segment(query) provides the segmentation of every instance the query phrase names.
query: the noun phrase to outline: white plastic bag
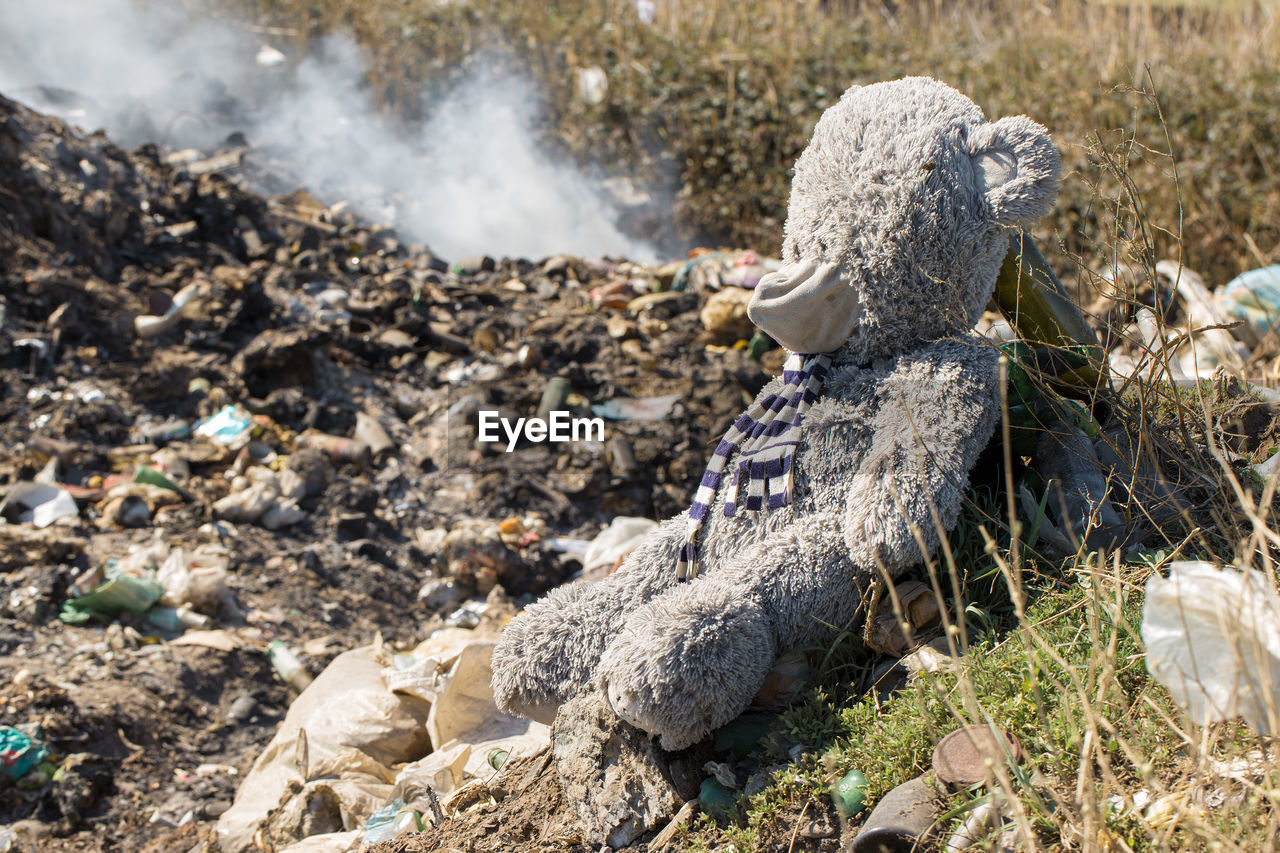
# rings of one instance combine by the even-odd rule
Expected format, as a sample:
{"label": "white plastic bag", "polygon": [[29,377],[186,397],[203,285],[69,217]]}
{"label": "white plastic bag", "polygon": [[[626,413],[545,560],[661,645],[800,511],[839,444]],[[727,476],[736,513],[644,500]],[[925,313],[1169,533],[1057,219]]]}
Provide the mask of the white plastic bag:
{"label": "white plastic bag", "polygon": [[181,547],[173,548],[158,570],[156,578],[165,591],[159,603],[167,606],[176,607],[188,605],[201,612],[212,613],[231,595],[226,584],[229,560],[227,550],[217,545],[205,544],[192,549]]}
{"label": "white plastic bag", "polygon": [[1226,569],[1201,561],[1173,562],[1168,579],[1155,575],[1147,583],[1141,634],[1147,649],[1147,668],[1197,724],[1242,717],[1258,734],[1271,734],[1280,715],[1280,601],[1269,578],[1257,571]]}
{"label": "white plastic bag", "polygon": [[608,575],[617,563],[634,549],[648,535],[659,526],[657,522],[644,518],[619,516],[592,541],[583,558],[583,578],[587,580],[597,580]]}

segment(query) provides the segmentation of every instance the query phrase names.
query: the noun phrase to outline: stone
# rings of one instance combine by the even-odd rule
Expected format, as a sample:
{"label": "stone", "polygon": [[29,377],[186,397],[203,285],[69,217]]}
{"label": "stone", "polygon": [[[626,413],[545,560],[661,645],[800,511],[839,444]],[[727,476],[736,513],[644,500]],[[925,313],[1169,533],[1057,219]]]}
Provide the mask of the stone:
{"label": "stone", "polygon": [[666,772],[666,755],[642,732],[617,719],[600,693],[592,692],[575,697],[560,707],[552,728],[553,753],[562,787],[581,824],[583,841],[596,850],[603,844],[615,849],[627,846],[643,834],[656,829],[671,819],[682,802]]}

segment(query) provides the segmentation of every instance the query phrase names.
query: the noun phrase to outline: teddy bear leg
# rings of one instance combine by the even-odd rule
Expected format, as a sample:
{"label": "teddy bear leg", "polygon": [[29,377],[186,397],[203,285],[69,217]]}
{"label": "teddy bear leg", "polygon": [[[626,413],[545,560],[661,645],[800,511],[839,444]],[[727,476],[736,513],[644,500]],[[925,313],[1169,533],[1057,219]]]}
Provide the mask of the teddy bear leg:
{"label": "teddy bear leg", "polygon": [[688,526],[683,516],[666,521],[629,555],[617,571],[595,584],[574,583],[555,589],[514,618],[505,629],[494,651],[492,685],[498,707],[510,713],[550,724],[560,704],[590,687],[601,655],[625,622],[625,615],[676,584],[676,560]]}
{"label": "teddy bear leg", "polygon": [[721,578],[705,577],[675,589],[636,613],[601,658],[600,677],[605,697],[619,717],[639,729],[661,736],[661,746],[669,750],[682,749],[696,742],[712,730],[735,718],[759,689],[777,653],[776,632],[771,620],[758,603]]}
{"label": "teddy bear leg", "polygon": [[848,560],[838,525],[828,524],[768,539],[740,555],[737,564],[680,585],[634,612],[600,659],[598,682],[618,717],[660,738],[664,750],[683,749],[738,716],[756,695],[778,653],[813,642],[833,627],[842,628],[855,618],[866,577]]}

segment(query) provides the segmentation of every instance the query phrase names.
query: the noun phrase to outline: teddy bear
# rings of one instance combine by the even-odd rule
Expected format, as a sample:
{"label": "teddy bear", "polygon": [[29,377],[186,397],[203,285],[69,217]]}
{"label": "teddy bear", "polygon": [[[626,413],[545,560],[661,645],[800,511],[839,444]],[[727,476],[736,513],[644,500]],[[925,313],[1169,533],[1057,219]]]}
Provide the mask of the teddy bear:
{"label": "teddy bear", "polygon": [[852,87],[822,115],[795,166],[779,270],[760,279],[748,307],[749,318],[789,352],[782,374],[771,381],[713,449],[691,509],[662,523],[608,578],[556,588],[509,623],[493,654],[493,689],[502,709],[550,724],[560,704],[587,691],[600,691],[617,718],[658,739],[664,750],[686,749],[740,714],[756,695],[778,654],[805,647],[854,622],[871,583],[922,563],[956,522],[969,474],[1000,420],[999,351],[972,330],[993,290],[1012,233],[1044,217],[1057,196],[1060,161],[1046,129],[1023,115],[990,122],[972,100],[936,79],[914,77]]}

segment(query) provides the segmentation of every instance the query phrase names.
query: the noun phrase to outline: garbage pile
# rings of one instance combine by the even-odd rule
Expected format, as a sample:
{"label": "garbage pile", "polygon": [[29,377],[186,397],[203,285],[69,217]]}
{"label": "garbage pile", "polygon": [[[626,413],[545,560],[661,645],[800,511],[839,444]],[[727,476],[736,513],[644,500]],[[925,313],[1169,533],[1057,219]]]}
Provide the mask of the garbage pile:
{"label": "garbage pile", "polygon": [[1280,379],[1272,333],[1280,327],[1280,266],[1273,265],[1250,270],[1214,289],[1195,270],[1169,259],[1157,262],[1149,272],[1125,263],[1103,273],[1104,285],[1088,311],[1100,327],[1111,332],[1113,347],[1108,358],[1115,387],[1125,387],[1135,378],[1191,385],[1221,370],[1252,381],[1272,403],[1280,397],[1266,389]]}
{"label": "garbage pile", "polygon": [[[660,267],[558,256],[541,259],[444,258],[300,190],[268,198],[251,192],[253,152],[236,138],[214,153],[132,151],[0,98],[0,575],[0,730],[5,752],[0,818],[12,849],[187,849],[213,840],[215,823],[247,813],[236,791],[272,792],[248,779],[304,779],[235,831],[277,845],[331,833],[365,832],[371,810],[388,822],[418,820],[502,753],[522,755],[539,736],[493,720],[467,728],[485,697],[450,693],[483,680],[485,645],[519,604],[589,568],[595,578],[611,571],[649,522],[686,508],[713,441],[776,369],[782,356],[744,320],[745,295],[770,263],[748,252],[712,253]],[[349,679],[361,679],[373,705],[412,717],[417,740],[380,753],[377,741],[322,740],[307,711],[355,701]],[[556,443],[523,426],[554,411],[568,411],[589,430],[579,441]],[[317,788],[315,768],[349,761],[365,782]],[[287,757],[284,769],[267,767],[271,750]]]}

